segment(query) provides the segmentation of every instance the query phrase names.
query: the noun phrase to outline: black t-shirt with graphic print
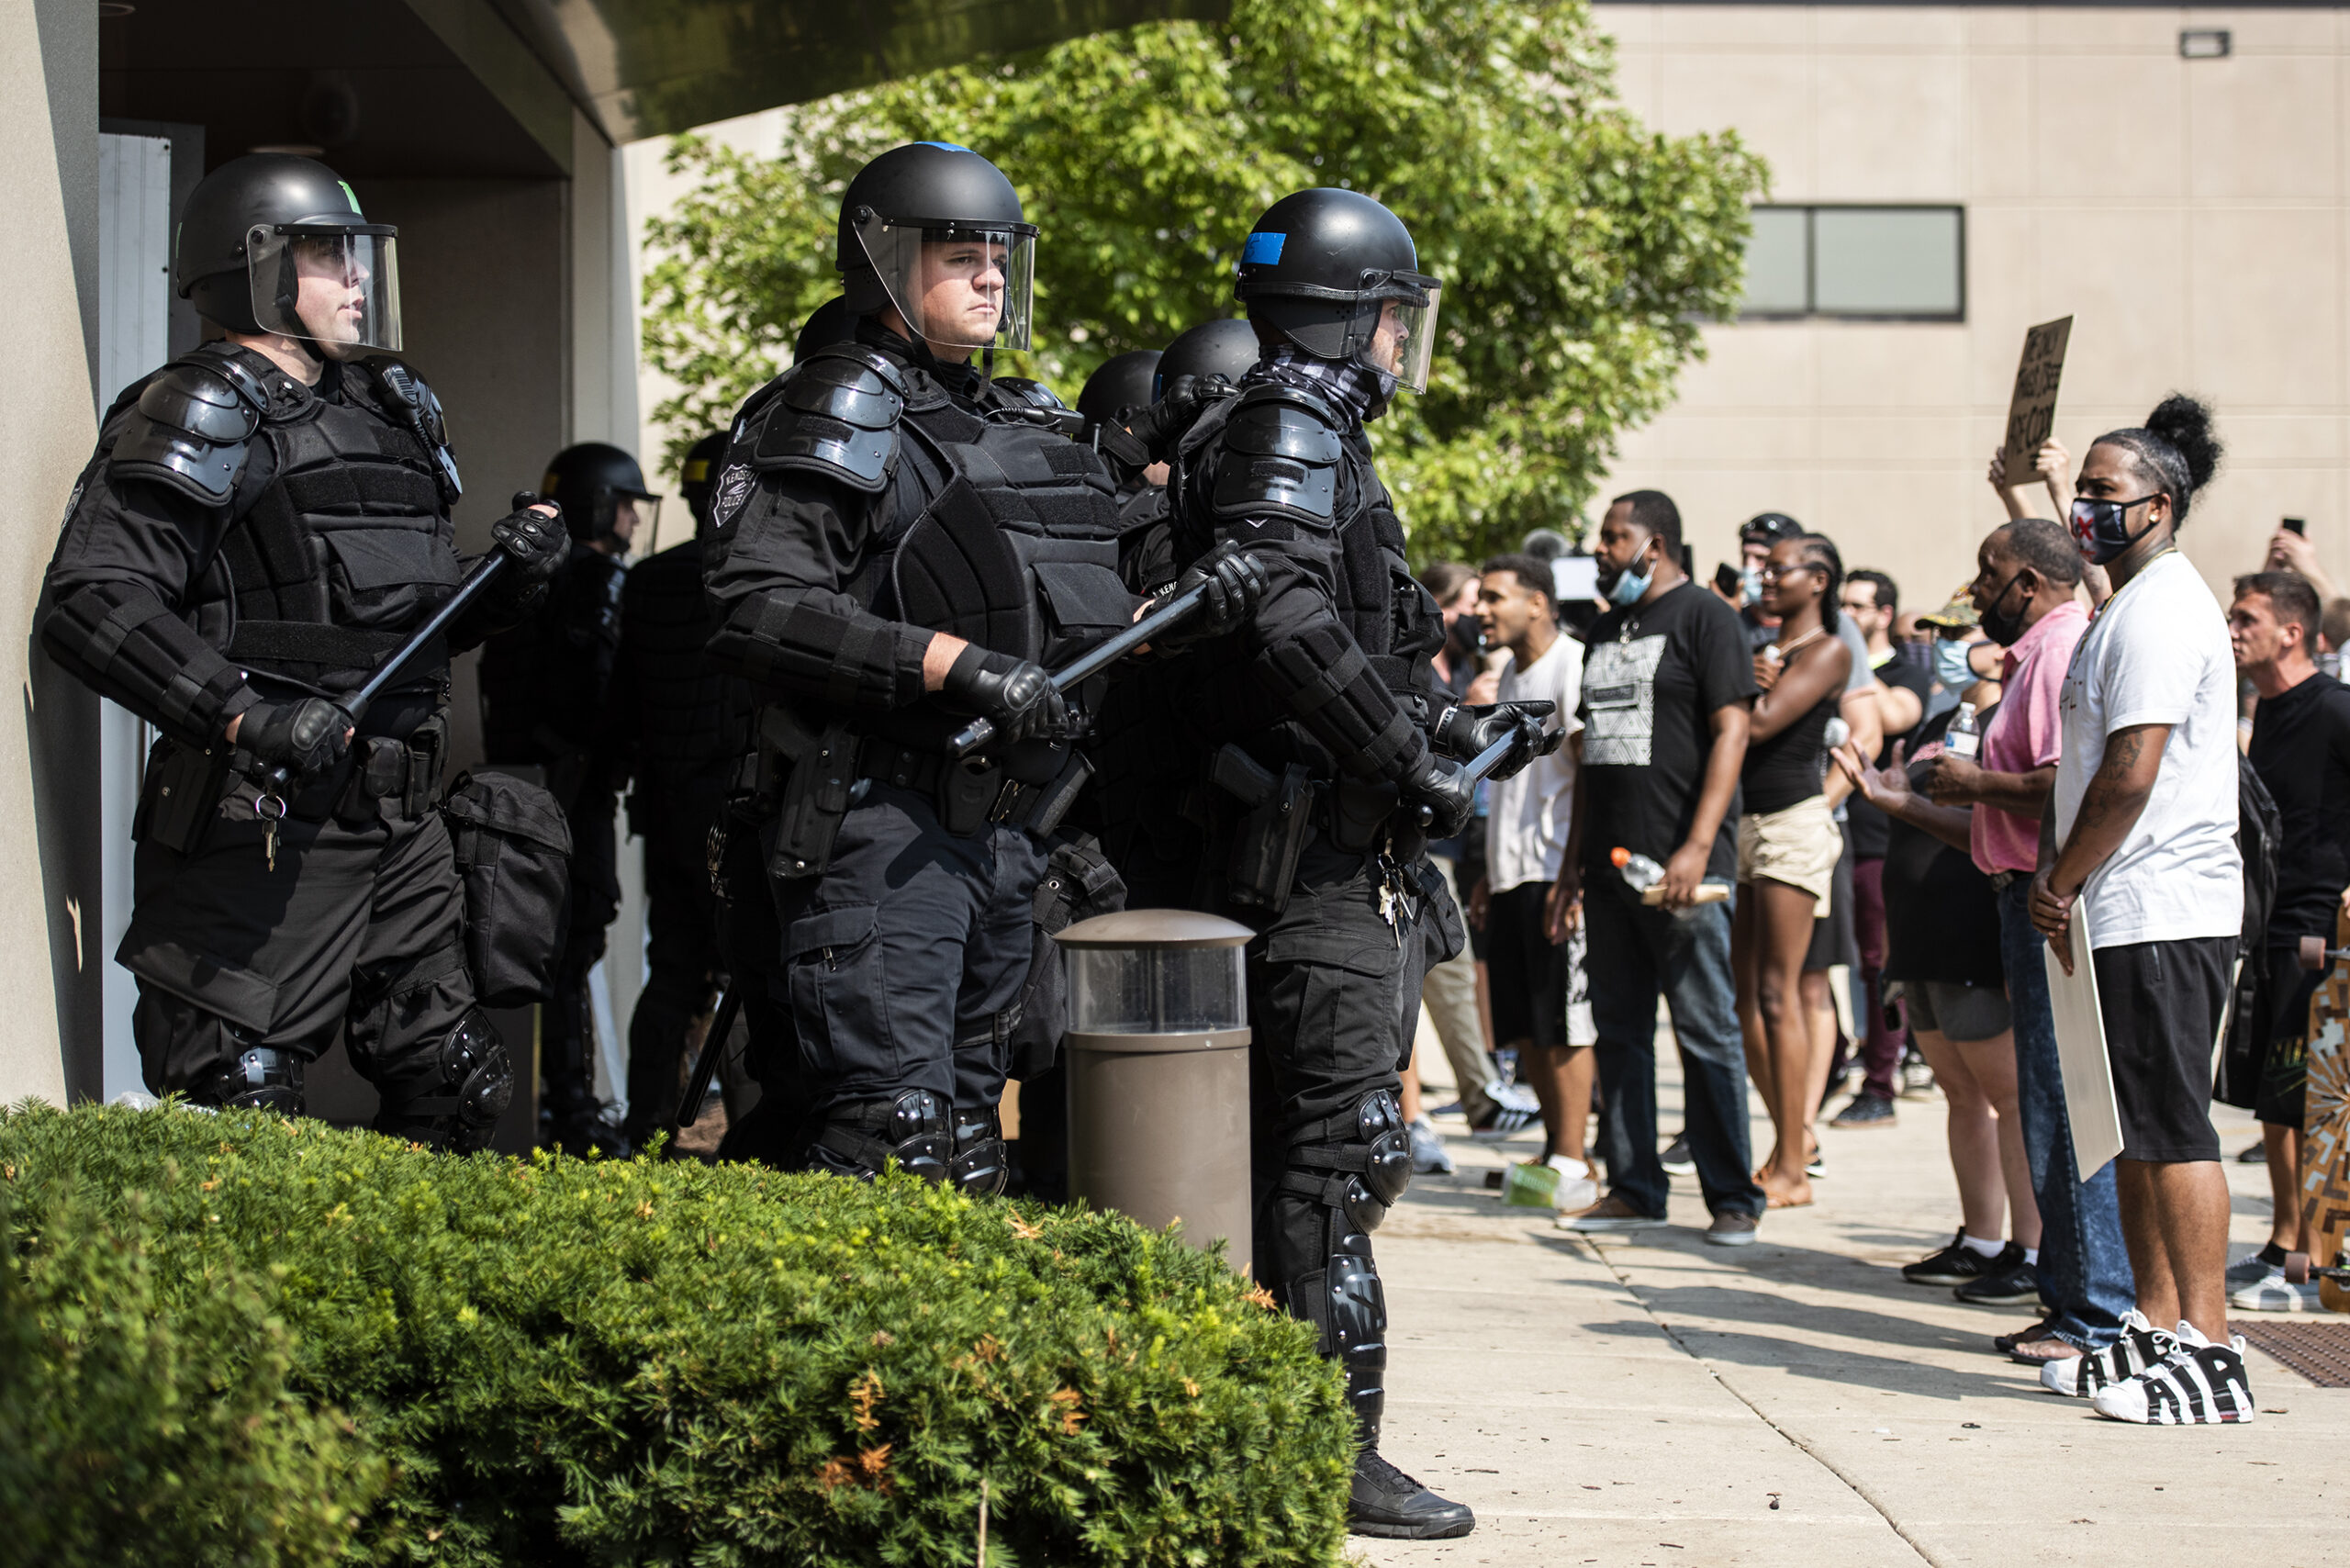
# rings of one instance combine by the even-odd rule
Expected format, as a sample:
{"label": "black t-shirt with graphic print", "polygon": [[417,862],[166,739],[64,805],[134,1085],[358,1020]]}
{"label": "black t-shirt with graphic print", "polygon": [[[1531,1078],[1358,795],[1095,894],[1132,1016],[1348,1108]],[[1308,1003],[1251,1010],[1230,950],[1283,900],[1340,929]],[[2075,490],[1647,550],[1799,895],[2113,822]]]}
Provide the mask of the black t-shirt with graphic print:
{"label": "black t-shirt with graphic print", "polygon": [[[1581,786],[1589,794],[1583,856],[1586,876],[1616,875],[1609,856],[1618,845],[1663,864],[1688,836],[1712,744],[1710,715],[1729,703],[1751,703],[1756,694],[1748,640],[1737,613],[1712,592],[1686,581],[1645,605],[1610,610],[1592,628],[1579,712],[1585,722]],[[1707,876],[1729,881],[1735,877],[1738,801],[1734,793],[1708,862]]]}

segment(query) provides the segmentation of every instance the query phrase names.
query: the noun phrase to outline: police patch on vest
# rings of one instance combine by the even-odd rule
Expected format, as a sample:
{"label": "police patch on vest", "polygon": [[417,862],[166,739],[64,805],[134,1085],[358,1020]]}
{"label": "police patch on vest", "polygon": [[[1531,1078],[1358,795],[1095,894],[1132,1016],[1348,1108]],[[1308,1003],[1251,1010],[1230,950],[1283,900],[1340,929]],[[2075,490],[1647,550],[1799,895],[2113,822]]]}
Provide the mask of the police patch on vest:
{"label": "police patch on vest", "polygon": [[755,483],[755,472],[745,465],[737,464],[725,468],[719,480],[713,510],[713,520],[721,527],[730,524],[748,498]]}

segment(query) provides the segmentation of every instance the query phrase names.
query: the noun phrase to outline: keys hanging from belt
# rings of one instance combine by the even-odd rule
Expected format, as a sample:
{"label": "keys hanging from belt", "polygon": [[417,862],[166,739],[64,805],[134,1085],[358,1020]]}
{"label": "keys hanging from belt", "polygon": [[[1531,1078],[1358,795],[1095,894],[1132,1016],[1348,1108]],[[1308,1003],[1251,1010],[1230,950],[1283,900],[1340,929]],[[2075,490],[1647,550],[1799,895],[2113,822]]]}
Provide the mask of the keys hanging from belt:
{"label": "keys hanging from belt", "polygon": [[280,828],[287,810],[286,801],[279,795],[271,790],[256,797],[254,807],[256,818],[264,823],[264,845],[267,871],[274,873]]}
{"label": "keys hanging from belt", "polygon": [[1415,906],[1411,884],[1403,868],[1389,850],[1382,849],[1373,861],[1379,876],[1376,901],[1379,916],[1389,925],[1398,946],[1402,944],[1404,922],[1417,923],[1418,912]]}

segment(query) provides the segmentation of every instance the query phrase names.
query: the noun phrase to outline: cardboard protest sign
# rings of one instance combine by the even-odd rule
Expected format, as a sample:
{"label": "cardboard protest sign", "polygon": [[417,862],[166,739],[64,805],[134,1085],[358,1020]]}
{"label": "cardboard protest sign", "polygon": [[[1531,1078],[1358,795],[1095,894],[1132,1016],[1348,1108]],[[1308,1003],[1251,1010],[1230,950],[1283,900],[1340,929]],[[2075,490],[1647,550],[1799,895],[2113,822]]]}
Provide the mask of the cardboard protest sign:
{"label": "cardboard protest sign", "polygon": [[2011,487],[2031,478],[2037,449],[2053,434],[2053,414],[2073,319],[2070,316],[2029,329],[2016,377],[2002,453],[2005,479]]}

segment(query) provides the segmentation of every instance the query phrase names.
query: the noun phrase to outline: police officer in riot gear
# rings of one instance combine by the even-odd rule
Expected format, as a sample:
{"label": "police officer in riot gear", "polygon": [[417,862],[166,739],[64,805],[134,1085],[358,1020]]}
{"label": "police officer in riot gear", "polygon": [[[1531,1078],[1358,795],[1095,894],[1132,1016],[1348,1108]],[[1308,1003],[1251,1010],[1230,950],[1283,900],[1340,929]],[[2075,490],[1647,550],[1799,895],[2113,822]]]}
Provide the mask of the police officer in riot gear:
{"label": "police officer in riot gear", "polygon": [[568,819],[574,847],[563,957],[541,1020],[542,1119],[547,1140],[571,1151],[622,1152],[623,1145],[595,1092],[590,971],[601,958],[621,896],[616,842],[617,788],[611,758],[598,749],[621,633],[621,600],[628,555],[637,537],[652,537],[660,497],[649,489],[636,459],[617,446],[590,441],[557,453],[543,476],[541,493],[560,507],[572,543],[540,610],[529,622],[492,639],[484,651],[480,672],[485,754],[491,764],[536,766]]}
{"label": "police officer in riot gear", "polygon": [[1344,1366],[1363,1443],[1353,1482],[1350,1520],[1359,1532],[1421,1540],[1467,1534],[1472,1512],[1427,1490],[1378,1455],[1387,1318],[1370,1238],[1409,1182],[1411,1156],[1396,1098],[1425,964],[1458,952],[1466,933],[1424,850],[1428,835],[1456,833],[1470,814],[1472,786],[1451,761],[1505,734],[1518,737],[1517,766],[1539,745],[1539,719],[1510,711],[1461,712],[1440,704],[1429,660],[1445,635],[1439,611],[1407,570],[1402,527],[1374,469],[1366,430],[1400,389],[1425,386],[1439,281],[1420,272],[1411,235],[1391,211],[1359,192],[1319,188],[1273,205],[1246,241],[1236,286],[1264,353],[1231,396],[1198,400],[1174,448],[1169,494],[1179,560],[1224,542],[1245,539],[1265,562],[1271,585],[1253,621],[1237,635],[1195,649],[1190,727],[1220,745],[1210,767],[1212,907],[1257,927],[1248,976],[1257,1099],[1257,1273]]}
{"label": "police officer in riot gear", "polygon": [[[1026,348],[1035,230],[1003,174],[968,148],[919,142],[884,152],[845,192],[835,248],[855,340],[819,346],[744,405],[721,473],[707,585],[718,627],[710,649],[720,666],[746,679],[759,699],[751,806],[733,814],[724,865],[729,947],[745,999],[753,1071],[771,1097],[785,1081],[806,1118],[787,1156],[817,1169],[871,1177],[888,1163],[978,1193],[999,1192],[1007,1175],[996,1113],[1031,955],[1040,837],[1055,828],[1087,772],[1068,744],[1072,711],[1046,672],[1132,622],[1139,605],[1116,577],[1114,485],[1095,454],[1053,431],[1055,412],[990,383],[992,350]],[[951,756],[947,740],[976,716],[990,721],[996,737],[970,758]],[[1198,568],[1240,587],[1257,582],[1247,557],[1225,551]]]}
{"label": "police officer in riot gear", "polygon": [[620,771],[632,777],[628,822],[643,845],[648,977],[629,1025],[628,1112],[621,1132],[631,1147],[641,1148],[677,1112],[681,1056],[692,1021],[711,1006],[723,966],[718,957],[708,848],[747,744],[748,693],[742,681],[715,668],[704,655],[711,627],[701,586],[715,474],[729,442],[723,431],[703,437],[686,454],[678,490],[696,521],[694,536],[632,566],[621,590],[620,643],[607,708],[611,727],[603,745]]}
{"label": "police officer in riot gear", "polygon": [[135,907],[118,958],[139,980],[133,1026],[149,1087],[206,1103],[303,1112],[303,1071],[343,1029],[353,1065],[380,1092],[379,1131],[460,1150],[483,1148],[511,1094],[512,1069],[466,974],[462,892],[437,804],[445,747],[448,655],[528,613],[562,552],[551,509],[519,510],[491,529],[516,568],[358,714],[344,703],[454,591],[463,572],[449,513],[460,486],[437,398],[392,352],[400,344],[394,230],[366,221],[350,187],[307,158],[257,154],[230,161],[197,185],[180,219],[174,263],[176,291],[225,332],[128,388],[104,418],[97,449],[76,486],[45,587],[40,639],[62,667],[158,727],[136,822]]}

